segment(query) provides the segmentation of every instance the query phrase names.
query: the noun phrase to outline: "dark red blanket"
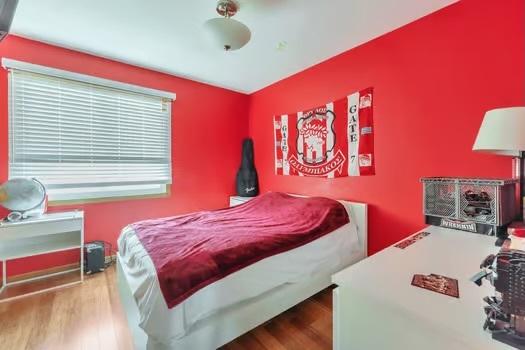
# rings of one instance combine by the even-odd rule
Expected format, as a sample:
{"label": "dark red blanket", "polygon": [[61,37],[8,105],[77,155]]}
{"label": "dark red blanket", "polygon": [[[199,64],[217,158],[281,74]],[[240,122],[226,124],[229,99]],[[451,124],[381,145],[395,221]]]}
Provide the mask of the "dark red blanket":
{"label": "dark red blanket", "polygon": [[161,290],[170,309],[200,289],[230,274],[267,257],[301,246],[331,232],[350,221],[344,206],[337,201],[325,198],[299,198],[280,193],[267,193],[239,206],[212,211],[204,211],[181,216],[142,221],[132,225],[138,237],[155,265]]}

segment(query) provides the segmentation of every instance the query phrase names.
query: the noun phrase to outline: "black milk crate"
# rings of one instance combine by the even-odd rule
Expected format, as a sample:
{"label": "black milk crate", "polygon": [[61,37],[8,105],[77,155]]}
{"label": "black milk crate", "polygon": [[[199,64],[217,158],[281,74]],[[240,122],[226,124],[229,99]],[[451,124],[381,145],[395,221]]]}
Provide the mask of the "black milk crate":
{"label": "black milk crate", "polygon": [[424,213],[427,224],[492,235],[504,234],[507,225],[514,220],[517,214],[516,187],[518,180],[512,179],[489,179],[467,178],[434,177],[420,179],[423,184]]}

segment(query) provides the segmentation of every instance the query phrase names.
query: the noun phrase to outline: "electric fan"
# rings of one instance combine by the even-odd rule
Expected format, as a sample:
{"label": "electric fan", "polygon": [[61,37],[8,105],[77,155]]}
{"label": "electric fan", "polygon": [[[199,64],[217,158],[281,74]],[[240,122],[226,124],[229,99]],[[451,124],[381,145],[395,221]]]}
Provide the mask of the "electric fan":
{"label": "electric fan", "polygon": [[18,221],[26,218],[30,216],[39,216],[45,211],[46,190],[43,184],[34,178],[13,178],[4,183],[0,188],[0,205],[11,211],[7,217],[7,221]]}

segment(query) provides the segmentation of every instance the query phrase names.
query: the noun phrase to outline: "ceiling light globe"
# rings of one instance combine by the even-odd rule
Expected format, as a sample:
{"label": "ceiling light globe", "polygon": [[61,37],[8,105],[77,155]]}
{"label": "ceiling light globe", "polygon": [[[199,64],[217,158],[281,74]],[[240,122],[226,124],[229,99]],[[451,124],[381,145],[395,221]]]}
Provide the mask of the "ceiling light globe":
{"label": "ceiling light globe", "polygon": [[248,43],[251,37],[251,33],[248,27],[242,23],[231,18],[214,18],[204,22],[204,29],[207,39],[216,47],[222,50],[229,51],[240,49]]}

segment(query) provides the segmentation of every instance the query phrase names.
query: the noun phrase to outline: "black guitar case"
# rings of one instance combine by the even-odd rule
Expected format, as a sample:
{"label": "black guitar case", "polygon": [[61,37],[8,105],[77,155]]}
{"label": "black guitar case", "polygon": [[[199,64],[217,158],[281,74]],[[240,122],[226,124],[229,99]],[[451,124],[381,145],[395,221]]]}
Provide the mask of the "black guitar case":
{"label": "black guitar case", "polygon": [[236,180],[236,188],[238,196],[245,197],[256,197],[259,193],[259,189],[258,178],[254,163],[253,145],[253,141],[249,138],[243,140],[242,154],[242,158],[241,165],[237,173]]}

